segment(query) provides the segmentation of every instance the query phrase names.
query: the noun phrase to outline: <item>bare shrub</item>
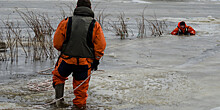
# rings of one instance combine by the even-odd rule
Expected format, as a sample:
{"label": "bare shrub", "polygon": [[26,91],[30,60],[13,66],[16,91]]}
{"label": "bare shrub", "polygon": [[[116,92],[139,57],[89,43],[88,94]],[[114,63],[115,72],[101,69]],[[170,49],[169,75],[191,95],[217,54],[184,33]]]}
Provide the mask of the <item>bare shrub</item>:
{"label": "bare shrub", "polygon": [[[64,5],[64,7],[63,6],[59,6],[60,7],[60,15],[61,15],[61,19],[65,19],[66,17],[68,17],[68,16],[72,16],[74,12],[74,7],[75,7],[75,4],[74,3],[69,3],[70,4],[62,3],[61,5]],[[68,8],[69,12],[66,11],[66,8]],[[65,7],[65,8],[64,8]]]}
{"label": "bare shrub", "polygon": [[148,23],[148,28],[149,28],[151,32],[151,36],[156,36],[154,37],[158,36],[161,36],[163,34],[167,27],[166,23],[163,19],[163,21],[159,21],[156,16],[156,13],[152,18],[154,19],[152,20],[145,19]]}
{"label": "bare shrub", "polygon": [[[149,17],[153,19],[145,18],[145,11],[147,7],[147,5],[143,10],[141,15],[140,18],[138,18],[136,19],[138,31],[138,33],[137,37],[139,38],[143,38],[147,36],[147,28],[145,27],[149,27],[148,28],[151,33],[151,36],[161,36],[163,34],[167,27],[166,23],[163,19],[163,21],[159,21],[157,18],[156,14],[153,15],[155,16],[151,16]],[[147,24],[145,22],[146,20]]]}
{"label": "bare shrub", "polygon": [[51,24],[50,20],[47,14],[43,13],[34,13],[33,11],[29,11],[28,8],[26,12],[21,12],[23,11],[16,10],[20,16],[24,21],[29,28],[33,31],[34,35],[34,36],[32,39],[30,32],[28,32],[29,36],[29,40],[31,40],[31,43],[33,47],[33,60],[40,60],[49,58],[52,59],[57,55],[54,52],[52,39],[52,35],[55,30],[54,29]]}
{"label": "bare shrub", "polygon": [[0,28],[0,42],[4,41],[3,40],[3,30],[4,29]]}
{"label": "bare shrub", "polygon": [[[11,22],[8,20],[6,21],[2,21],[4,25],[6,28],[5,34],[6,36],[6,40],[7,48],[9,48],[9,57],[12,63],[15,59],[17,63],[18,61],[19,46],[20,47],[21,47],[25,54],[26,59],[28,56],[25,48],[22,42],[22,33],[21,35],[22,29],[21,31],[20,25],[18,21],[15,23],[16,22]],[[4,59],[7,60],[7,56],[5,52],[4,55],[5,53]]]}
{"label": "bare shrub", "polygon": [[[57,54],[53,47],[52,35],[55,30],[54,29],[51,24],[50,20],[47,14],[43,13],[33,13],[35,12],[27,10],[26,12],[21,12],[23,11],[16,10],[17,12],[29,28],[30,29],[28,29],[24,31],[20,26],[19,22],[9,21],[9,17],[6,22],[2,20],[3,23],[5,27],[5,31],[0,31],[0,36],[2,40],[3,33],[5,37],[6,47],[7,49],[8,47],[8,51],[3,53],[0,53],[0,60],[6,61],[7,60],[11,60],[9,61],[14,62],[14,60],[18,61],[18,58],[20,51],[21,53],[20,49],[22,49],[24,54],[25,54],[25,58],[32,57],[34,61],[39,60],[43,60],[49,58],[50,60],[54,59],[57,55]],[[25,40],[23,36],[25,32],[29,35],[28,36]]]}
{"label": "bare shrub", "polygon": [[7,59],[6,52],[7,46],[6,48],[6,43],[4,42],[3,35],[3,30],[1,27],[0,32],[0,61],[6,61]]}
{"label": "bare shrub", "polygon": [[99,11],[96,15],[96,19],[100,24],[103,28],[104,25],[104,22],[107,17],[111,15],[109,14],[104,14],[105,9],[103,9]]}
{"label": "bare shrub", "polygon": [[6,40],[7,48],[9,48],[9,56],[11,60],[9,61],[13,62],[14,60],[15,54],[16,56],[16,50],[18,49],[15,49],[15,39],[13,39],[11,35],[11,31],[10,30],[6,30],[8,31],[5,31],[6,35]]}
{"label": "bare shrub", "polygon": [[10,30],[13,35],[15,40],[16,45],[16,49],[18,49],[18,45],[20,45],[21,46],[23,51],[24,51],[26,58],[28,57],[27,53],[24,46],[22,42],[22,33],[21,35],[22,29],[21,30],[20,25],[18,21],[17,22],[16,24],[12,22],[7,21],[4,23],[5,25],[8,29],[9,32]]}
{"label": "bare shrub", "polygon": [[66,18],[67,15],[65,11],[61,6],[60,9],[60,13],[61,17],[60,18],[61,20]]}
{"label": "bare shrub", "polygon": [[142,38],[146,37],[146,30],[145,17],[145,11],[146,7],[145,7],[140,17],[141,18],[136,19],[138,31],[138,35],[137,36],[138,38]]}
{"label": "bare shrub", "polygon": [[69,8],[69,14],[73,14],[74,13],[75,5],[74,3],[70,3],[68,4],[64,4],[65,6]]}
{"label": "bare shrub", "polygon": [[117,35],[115,36],[119,36],[122,38],[120,39],[125,39],[126,36],[127,38],[129,34],[128,33],[127,22],[126,24],[125,18],[125,14],[124,13],[120,13],[120,15],[118,17],[118,21],[117,22],[115,21],[111,21],[113,22],[109,23],[113,30],[113,32]]}

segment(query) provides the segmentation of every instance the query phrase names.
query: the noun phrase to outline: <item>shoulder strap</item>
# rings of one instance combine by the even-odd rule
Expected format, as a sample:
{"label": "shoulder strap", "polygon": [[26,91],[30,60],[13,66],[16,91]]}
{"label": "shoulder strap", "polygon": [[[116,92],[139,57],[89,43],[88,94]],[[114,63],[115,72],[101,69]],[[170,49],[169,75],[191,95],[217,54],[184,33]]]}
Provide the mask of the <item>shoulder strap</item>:
{"label": "shoulder strap", "polygon": [[[94,46],[92,42],[93,31],[95,24],[96,20],[94,19],[93,19],[89,26],[87,36],[86,40],[87,38],[87,44],[90,48],[94,48]],[[71,33],[72,21],[72,17],[69,17],[67,28],[66,37],[65,42],[64,40],[63,44],[67,44],[70,38]],[[67,57],[69,58],[65,58],[68,59],[73,57]],[[62,52],[61,53],[62,55]]]}
{"label": "shoulder strap", "polygon": [[92,42],[93,32],[93,31],[96,21],[97,20],[93,19],[89,26],[88,32],[87,35],[87,44],[90,48],[94,48],[94,46]]}
{"label": "shoulder strap", "polygon": [[[72,23],[72,17],[69,17],[69,19],[67,25],[66,38],[64,42],[63,41],[63,45],[68,43],[68,42],[70,38],[71,31]],[[63,54],[61,50],[61,54],[60,57],[64,58],[65,59],[70,59],[71,57],[70,56],[67,58],[62,57],[62,53]],[[64,48],[66,47],[61,47]],[[66,19],[67,19],[67,18],[66,17]]]}
{"label": "shoulder strap", "polygon": [[69,41],[71,33],[72,21],[72,17],[69,17],[68,24],[67,25],[66,38],[64,42],[62,43],[65,44]]}

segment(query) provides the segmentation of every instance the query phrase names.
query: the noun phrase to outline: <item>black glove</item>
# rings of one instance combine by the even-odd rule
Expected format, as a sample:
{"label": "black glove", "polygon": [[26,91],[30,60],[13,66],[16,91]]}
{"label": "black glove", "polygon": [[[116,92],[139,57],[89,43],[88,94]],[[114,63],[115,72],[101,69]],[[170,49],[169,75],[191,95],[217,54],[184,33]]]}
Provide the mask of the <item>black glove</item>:
{"label": "black glove", "polygon": [[185,31],[186,32],[188,33],[188,28],[186,28]]}
{"label": "black glove", "polygon": [[180,28],[177,34],[177,35],[181,35],[182,34],[182,30]]}
{"label": "black glove", "polygon": [[190,31],[189,33],[188,28],[186,28],[185,31],[185,35],[190,35]]}
{"label": "black glove", "polygon": [[100,61],[95,59],[91,65],[91,69],[95,71],[98,69],[99,62]]}

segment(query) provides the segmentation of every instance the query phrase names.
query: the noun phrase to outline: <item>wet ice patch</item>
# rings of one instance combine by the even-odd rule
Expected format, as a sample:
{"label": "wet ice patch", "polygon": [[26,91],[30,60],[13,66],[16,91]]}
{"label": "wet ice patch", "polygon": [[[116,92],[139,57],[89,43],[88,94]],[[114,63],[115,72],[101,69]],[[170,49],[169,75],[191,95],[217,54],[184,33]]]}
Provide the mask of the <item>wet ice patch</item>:
{"label": "wet ice patch", "polygon": [[220,24],[220,19],[215,18],[211,16],[206,16],[208,17],[199,17],[188,19],[186,20],[190,22],[203,23],[211,23],[215,24],[217,24],[215,23]]}
{"label": "wet ice patch", "polygon": [[[18,109],[16,108],[23,109],[32,109],[33,105],[41,105],[47,102],[47,100],[50,100],[54,98],[54,91],[51,85],[52,85],[52,82],[47,79],[49,78],[41,78],[37,79],[32,79],[29,81],[23,80],[19,80],[15,82],[11,82],[7,84],[1,85],[0,84],[0,88],[2,88],[0,91],[0,100],[4,101],[6,106],[1,106],[3,109]],[[0,104],[1,105],[1,102]],[[15,105],[17,106],[14,106]]]}
{"label": "wet ice patch", "polygon": [[217,108],[210,109],[213,110],[220,110],[220,107],[215,107]]}
{"label": "wet ice patch", "polygon": [[114,53],[108,53],[110,54],[105,54],[105,56],[107,56],[115,58],[118,56]]}
{"label": "wet ice patch", "polygon": [[51,79],[45,79],[44,81],[40,81],[35,79],[31,79],[33,80],[30,80],[27,84],[26,88],[30,91],[44,91],[53,90],[52,83],[51,85],[52,81]]}
{"label": "wet ice patch", "polygon": [[192,66],[199,63],[204,61],[212,56],[213,56],[219,53],[220,51],[220,46],[218,45],[217,45],[213,47],[208,49],[204,49],[201,54],[194,57],[188,58],[188,59],[184,64],[176,66],[178,68],[183,68],[187,67]]}
{"label": "wet ice patch", "polygon": [[148,3],[148,4],[152,2],[149,2],[141,0],[132,0],[132,2],[137,3],[144,3],[144,4]]}
{"label": "wet ice patch", "polygon": [[178,72],[166,72],[150,70],[151,71],[140,69],[136,69],[134,70],[131,69],[127,70],[122,70],[119,72],[106,72],[106,74],[98,74],[93,76],[90,84],[89,97],[89,102],[98,104],[106,106],[110,106],[117,109],[130,108],[133,106],[142,104],[155,105],[170,105],[177,104],[184,100],[192,95],[191,91],[193,91],[192,87],[193,85],[187,77],[187,76],[179,74]]}
{"label": "wet ice patch", "polygon": [[173,22],[177,22],[184,21],[188,23],[207,23],[220,24],[220,19],[212,17],[213,16],[208,16],[206,17],[199,17],[185,18],[180,18],[166,17],[159,18],[159,20],[164,20]]}
{"label": "wet ice patch", "polygon": [[18,109],[19,108],[17,104],[13,103],[11,103],[1,102],[0,105],[0,109],[13,109],[11,108],[16,109],[14,108]]}

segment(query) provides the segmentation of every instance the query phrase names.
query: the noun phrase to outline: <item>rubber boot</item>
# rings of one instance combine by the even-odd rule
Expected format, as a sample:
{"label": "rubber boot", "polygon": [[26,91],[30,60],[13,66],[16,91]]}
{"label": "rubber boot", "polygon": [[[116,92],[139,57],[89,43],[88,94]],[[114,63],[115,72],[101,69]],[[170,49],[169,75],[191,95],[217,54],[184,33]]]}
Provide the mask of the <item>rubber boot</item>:
{"label": "rubber boot", "polygon": [[86,105],[75,105],[75,103],[72,107],[72,110],[87,110],[87,109]]}
{"label": "rubber boot", "polygon": [[61,108],[69,107],[71,105],[64,102],[64,98],[61,97],[63,97],[64,93],[64,84],[59,84],[55,86],[55,99],[60,99],[61,98],[63,99],[56,101],[56,107]]}

